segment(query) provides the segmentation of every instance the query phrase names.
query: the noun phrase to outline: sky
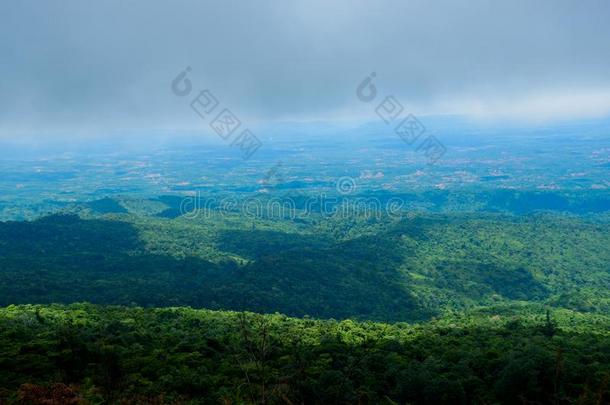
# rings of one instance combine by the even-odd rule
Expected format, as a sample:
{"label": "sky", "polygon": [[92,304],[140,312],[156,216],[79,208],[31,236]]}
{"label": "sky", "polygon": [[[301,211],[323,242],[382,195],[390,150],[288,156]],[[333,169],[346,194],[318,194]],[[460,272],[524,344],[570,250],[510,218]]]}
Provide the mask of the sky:
{"label": "sky", "polygon": [[[24,0],[0,2],[0,137],[45,136],[52,134],[93,134],[197,131],[208,126],[190,107],[190,102],[205,88],[215,96],[222,108],[228,108],[245,124],[299,121],[373,121],[376,102],[391,94],[410,112],[421,115],[454,114],[490,121],[547,122],[608,117],[610,112],[610,2],[601,0],[571,1],[560,0],[494,1],[471,0],[403,1],[316,0],[304,1],[206,1],[112,0],[89,2],[77,0]],[[356,97],[357,86],[372,72],[379,98],[370,104]],[[192,91],[181,97],[172,92],[172,81],[188,66]]]}

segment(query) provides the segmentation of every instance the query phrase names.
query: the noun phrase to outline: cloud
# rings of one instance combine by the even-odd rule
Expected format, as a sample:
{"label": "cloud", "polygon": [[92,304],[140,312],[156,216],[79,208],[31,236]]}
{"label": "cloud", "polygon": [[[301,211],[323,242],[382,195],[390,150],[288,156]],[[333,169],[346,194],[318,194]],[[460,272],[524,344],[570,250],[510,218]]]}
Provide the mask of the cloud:
{"label": "cloud", "polygon": [[288,1],[185,1],[167,2],[138,0],[127,2],[115,0],[91,3],[72,0],[42,2],[27,0],[1,3],[0,10],[0,134],[35,133],[99,133],[129,130],[186,130],[206,127],[188,106],[188,101],[171,94],[170,81],[187,66],[193,67],[189,77],[195,89],[209,89],[244,122],[296,119],[361,119],[373,118],[355,96],[356,85],[371,72],[376,72],[379,91],[396,96],[408,109],[421,114],[457,113],[490,119],[551,120],[608,115],[610,108],[610,3],[604,0],[581,2],[559,0],[498,2],[477,0],[461,1]]}

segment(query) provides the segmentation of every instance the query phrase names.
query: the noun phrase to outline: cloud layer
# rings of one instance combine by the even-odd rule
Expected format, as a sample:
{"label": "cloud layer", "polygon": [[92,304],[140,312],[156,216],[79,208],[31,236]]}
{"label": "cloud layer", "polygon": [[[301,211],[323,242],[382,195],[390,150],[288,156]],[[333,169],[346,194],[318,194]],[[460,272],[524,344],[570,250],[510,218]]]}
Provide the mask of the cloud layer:
{"label": "cloud layer", "polygon": [[175,96],[170,89],[171,80],[188,65],[193,69],[189,76],[196,90],[208,88],[243,121],[372,119],[371,108],[355,98],[356,85],[369,73],[376,72],[376,84],[382,94],[394,94],[409,110],[421,114],[462,114],[491,119],[551,120],[610,115],[610,3],[606,1],[444,1],[237,1],[107,1],[101,2],[25,0],[0,4],[0,135],[23,133],[93,133],[129,130],[166,130],[197,129],[202,123],[188,106],[188,101]]}

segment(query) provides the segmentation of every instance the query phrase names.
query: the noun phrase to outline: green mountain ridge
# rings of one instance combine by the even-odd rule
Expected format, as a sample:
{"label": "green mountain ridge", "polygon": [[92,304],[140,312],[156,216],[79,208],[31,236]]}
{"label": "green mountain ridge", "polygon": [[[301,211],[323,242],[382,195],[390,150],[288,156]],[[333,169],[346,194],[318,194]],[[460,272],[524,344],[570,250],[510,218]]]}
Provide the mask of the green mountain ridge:
{"label": "green mountain ridge", "polygon": [[166,219],[130,214],[82,215],[54,215],[31,222],[0,222],[0,304],[69,302],[88,301],[101,304],[157,306],[185,305],[215,309],[243,310],[325,318],[348,318],[393,321],[413,321],[429,319],[446,311],[525,300],[583,311],[607,312],[610,307],[610,261],[608,224],[583,218],[548,214],[515,217],[498,214],[441,214],[402,218],[312,218],[298,223],[288,219],[245,218],[237,213],[215,214],[206,217]]}

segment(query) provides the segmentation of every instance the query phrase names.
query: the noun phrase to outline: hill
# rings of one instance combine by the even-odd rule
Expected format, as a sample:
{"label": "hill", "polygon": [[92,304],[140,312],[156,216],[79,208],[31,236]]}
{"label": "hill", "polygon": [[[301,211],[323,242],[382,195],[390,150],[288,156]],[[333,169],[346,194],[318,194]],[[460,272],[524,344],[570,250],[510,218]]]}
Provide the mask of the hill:
{"label": "hill", "polygon": [[543,307],[532,305],[489,308],[443,318],[420,325],[288,318],[284,316],[174,308],[151,309],[75,304],[68,306],[23,305],[0,308],[0,400],[30,402],[53,398],[60,403],[144,403],[148,404],[249,403],[290,404],[407,403],[486,404],[558,403],[601,404],[610,400],[610,318],[603,316],[559,310],[545,316]]}
{"label": "hill", "polygon": [[539,214],[517,217],[498,214],[441,214],[402,218],[329,218],[311,217],[306,220],[246,218],[239,213],[216,214],[203,218],[162,218],[129,214],[109,214],[98,216],[54,215],[30,222],[0,222],[0,305],[20,303],[67,303],[85,301],[101,304],[152,306],[189,306],[327,318],[393,321],[422,321],[450,310],[460,310],[482,305],[527,301],[589,312],[608,312],[610,305],[610,250],[610,235],[607,222],[555,214]]}

